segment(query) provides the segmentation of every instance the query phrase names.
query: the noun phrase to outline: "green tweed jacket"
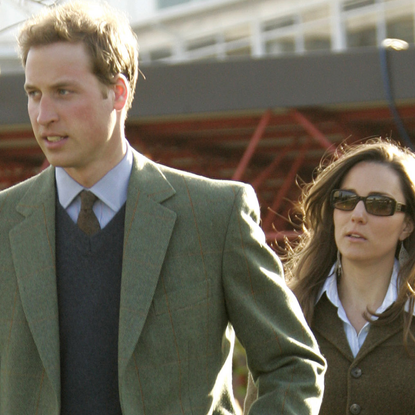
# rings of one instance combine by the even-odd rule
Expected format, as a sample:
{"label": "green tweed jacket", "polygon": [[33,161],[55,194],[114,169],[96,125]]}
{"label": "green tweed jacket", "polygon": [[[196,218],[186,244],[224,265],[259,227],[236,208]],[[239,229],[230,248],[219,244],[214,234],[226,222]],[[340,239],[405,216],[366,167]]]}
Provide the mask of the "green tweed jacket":
{"label": "green tweed jacket", "polygon": [[[231,360],[235,332],[246,349],[250,369],[260,384],[260,399],[253,405],[251,414],[318,414],[322,392],[325,362],[294,298],[284,285],[280,263],[267,246],[259,223],[259,209],[252,187],[233,182],[215,181],[160,166],[134,152],[134,163],[129,185],[126,209],[119,331],[118,372],[120,401],[123,415],[235,414],[231,383]],[[55,263],[55,181],[53,168],[48,168],[38,176],[0,193],[0,415],[60,415],[60,366],[58,314]]]}
{"label": "green tweed jacket", "polygon": [[[409,342],[409,355],[405,349],[403,343],[403,320],[399,319],[387,325],[371,326],[367,337],[356,357],[352,355],[341,321],[337,315],[337,309],[324,294],[316,306],[312,327],[328,365],[324,398],[320,414],[325,415],[380,415],[384,414],[411,415],[415,414],[415,346],[413,341]],[[415,334],[415,321],[411,329]]]}

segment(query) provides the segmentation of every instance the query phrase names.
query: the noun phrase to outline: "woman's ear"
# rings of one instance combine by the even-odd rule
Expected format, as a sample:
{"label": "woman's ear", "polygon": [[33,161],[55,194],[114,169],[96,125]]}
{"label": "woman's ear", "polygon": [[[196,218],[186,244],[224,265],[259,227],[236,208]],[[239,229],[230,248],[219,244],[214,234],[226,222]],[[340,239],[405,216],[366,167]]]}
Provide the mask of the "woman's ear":
{"label": "woman's ear", "polygon": [[130,94],[129,86],[128,82],[124,75],[121,74],[117,75],[117,76],[115,84],[113,85],[113,89],[115,94],[114,99],[114,109],[118,110],[122,110],[126,105],[128,100],[129,92]]}
{"label": "woman's ear", "polygon": [[412,220],[408,217],[407,217],[404,222],[402,231],[400,235],[399,240],[402,241],[406,239],[412,233],[414,228],[414,224]]}

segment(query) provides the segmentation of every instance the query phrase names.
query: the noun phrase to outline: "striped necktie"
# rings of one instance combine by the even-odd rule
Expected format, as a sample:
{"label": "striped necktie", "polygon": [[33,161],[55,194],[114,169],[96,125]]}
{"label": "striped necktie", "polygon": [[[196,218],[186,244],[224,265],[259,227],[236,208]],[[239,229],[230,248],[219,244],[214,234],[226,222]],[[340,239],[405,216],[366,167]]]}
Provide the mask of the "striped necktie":
{"label": "striped necktie", "polygon": [[80,229],[89,236],[91,236],[98,232],[101,228],[98,220],[92,208],[95,202],[98,198],[91,192],[86,190],[80,191],[81,203],[81,209],[78,217],[77,224]]}

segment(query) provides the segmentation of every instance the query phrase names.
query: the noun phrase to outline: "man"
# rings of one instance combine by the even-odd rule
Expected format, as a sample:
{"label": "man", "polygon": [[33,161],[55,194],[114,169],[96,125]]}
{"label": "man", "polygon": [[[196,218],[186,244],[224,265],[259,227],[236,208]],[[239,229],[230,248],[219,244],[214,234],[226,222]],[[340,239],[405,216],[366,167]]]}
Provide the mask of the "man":
{"label": "man", "polygon": [[50,9],[25,23],[18,38],[25,72],[28,110],[35,137],[51,165],[38,176],[0,193],[0,415],[94,415],[235,414],[231,383],[231,362],[235,332],[246,349],[249,367],[258,387],[258,399],[251,408],[251,414],[317,414],[320,406],[325,362],[292,294],[285,288],[280,262],[267,246],[259,224],[259,208],[252,188],[241,183],[210,180],[153,163],[130,147],[124,135],[124,122],[133,98],[138,71],[136,39],[127,22],[111,10],[79,2]]}

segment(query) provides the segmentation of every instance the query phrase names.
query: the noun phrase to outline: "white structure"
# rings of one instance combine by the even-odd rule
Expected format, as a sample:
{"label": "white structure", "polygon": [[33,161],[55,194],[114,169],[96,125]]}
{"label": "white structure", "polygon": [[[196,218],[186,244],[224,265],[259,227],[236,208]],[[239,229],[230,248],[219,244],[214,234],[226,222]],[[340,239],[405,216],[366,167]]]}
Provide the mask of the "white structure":
{"label": "white structure", "polygon": [[[312,53],[322,51],[341,51],[351,47],[380,46],[384,38],[400,38],[413,45],[414,41],[415,0],[139,0],[109,0],[108,3],[124,11],[128,16],[139,39],[142,63],[158,62],[171,63],[204,59],[222,59],[248,56],[257,57],[290,53]],[[14,38],[17,28],[16,24],[52,1],[46,0],[1,0],[0,5],[0,64],[3,72],[19,70]]]}

